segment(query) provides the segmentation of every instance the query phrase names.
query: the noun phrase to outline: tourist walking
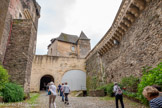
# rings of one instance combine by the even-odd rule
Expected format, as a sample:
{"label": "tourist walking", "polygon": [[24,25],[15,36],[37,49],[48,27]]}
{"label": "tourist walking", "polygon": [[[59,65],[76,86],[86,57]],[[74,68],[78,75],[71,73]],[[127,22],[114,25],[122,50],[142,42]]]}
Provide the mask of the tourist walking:
{"label": "tourist walking", "polygon": [[162,108],[162,96],[159,96],[159,92],[155,87],[151,86],[146,86],[144,89],[142,94],[143,94],[146,99],[147,97],[148,102],[149,100],[150,108]]}
{"label": "tourist walking", "polygon": [[69,105],[68,94],[69,96],[70,90],[68,83],[66,82],[63,88],[63,92],[65,97],[65,104]]}
{"label": "tourist walking", "polygon": [[46,91],[48,96],[48,92],[50,83],[49,82],[46,86]]}
{"label": "tourist walking", "polygon": [[62,83],[61,90],[62,101],[64,102],[64,94],[63,89],[64,87],[64,83]]}
{"label": "tourist walking", "polygon": [[122,91],[120,87],[116,81],[114,84],[113,91],[115,94],[115,98],[116,108],[120,107],[118,105],[118,101],[119,99],[122,107],[123,108],[124,108],[123,97]]}
{"label": "tourist walking", "polygon": [[57,93],[56,92],[56,87],[53,82],[50,82],[49,91],[48,95],[49,93],[49,108],[53,108],[52,107],[53,104],[54,108],[56,108],[55,100],[56,98]]}
{"label": "tourist walking", "polygon": [[58,87],[57,91],[58,89],[58,94],[60,91],[60,97],[61,95],[61,85],[59,83]]}

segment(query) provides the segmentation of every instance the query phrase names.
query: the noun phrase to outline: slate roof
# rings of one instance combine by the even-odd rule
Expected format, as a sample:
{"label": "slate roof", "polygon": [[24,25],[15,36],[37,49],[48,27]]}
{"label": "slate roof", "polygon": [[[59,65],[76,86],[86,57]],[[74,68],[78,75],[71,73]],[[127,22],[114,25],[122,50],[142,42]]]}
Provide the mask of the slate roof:
{"label": "slate roof", "polygon": [[56,40],[70,43],[74,44],[78,44],[77,43],[79,39],[84,40],[91,40],[85,35],[86,34],[82,31],[79,37],[76,35],[72,35],[64,33],[61,33],[59,36],[59,37],[51,39],[51,44],[48,45],[48,49],[50,47],[52,43]]}
{"label": "slate roof", "polygon": [[80,35],[79,39],[87,40],[91,40],[85,35],[86,34],[82,31]]}
{"label": "slate roof", "polygon": [[71,35],[63,33],[61,33],[59,37],[55,39],[57,40],[70,43],[76,44],[77,40],[78,40],[78,36],[76,35]]}

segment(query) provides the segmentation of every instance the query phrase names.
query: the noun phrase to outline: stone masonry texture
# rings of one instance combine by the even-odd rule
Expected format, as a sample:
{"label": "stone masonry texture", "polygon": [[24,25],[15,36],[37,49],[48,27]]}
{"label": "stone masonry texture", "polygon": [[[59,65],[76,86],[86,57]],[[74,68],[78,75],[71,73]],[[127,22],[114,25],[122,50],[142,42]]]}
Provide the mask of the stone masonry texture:
{"label": "stone masonry texture", "polygon": [[146,66],[156,66],[162,59],[162,31],[161,33],[162,19],[161,0],[153,0],[144,10],[140,15],[135,21],[122,38],[119,45],[117,45],[107,51],[103,56],[100,56],[96,53],[86,60],[86,68],[88,76],[98,76],[100,82],[104,82],[106,83],[110,82],[119,81],[124,77],[132,75],[139,77],[142,75],[142,68]]}
{"label": "stone masonry texture", "polygon": [[32,62],[35,51],[35,47],[34,46],[36,38],[36,31],[31,20],[26,20],[27,19],[23,20],[13,20],[13,23],[11,36],[6,52],[4,62],[4,66],[8,71],[9,75],[11,75],[10,79],[13,81],[18,83],[24,86],[24,91],[27,92],[29,91],[30,78]]}
{"label": "stone masonry texture", "polygon": [[86,56],[89,52],[91,50],[90,45],[90,40],[79,40],[78,43],[78,48],[79,52],[78,53],[80,58],[85,58]]}
{"label": "stone masonry texture", "polygon": [[36,40],[37,34],[38,20],[40,17],[40,11],[41,7],[39,5],[36,1],[37,0],[1,0],[0,7],[0,65],[2,65],[7,69],[9,74],[11,77],[10,78],[12,81],[22,85],[24,87],[24,91],[28,94],[29,93],[30,81],[31,72],[33,57],[35,53],[36,47]]}
{"label": "stone masonry texture", "polygon": [[84,72],[86,72],[85,67],[85,59],[79,58],[81,59],[69,57],[50,56],[46,55],[35,55],[33,60],[32,67],[31,76],[30,91],[33,92],[39,92],[40,88],[40,81],[43,76],[48,75],[52,76],[54,78],[54,82],[56,86],[57,85],[61,82],[62,78],[66,72],[70,71],[71,70],[80,70]]}
{"label": "stone masonry texture", "polygon": [[[47,55],[54,56],[72,57],[85,58],[90,51],[91,49],[90,44],[90,40],[88,39],[80,39],[80,38],[74,41],[77,43],[66,42],[64,41],[60,41],[59,39],[55,39],[54,42],[51,43],[48,48],[48,52]],[[65,34],[66,38],[62,38],[66,40],[67,36],[69,41],[70,39],[71,41],[79,37],[75,37],[74,39],[69,36],[70,35],[66,35]],[[74,50],[72,50],[72,47],[74,47]]]}
{"label": "stone masonry texture", "polygon": [[7,16],[6,16],[4,28],[2,36],[1,47],[0,46],[1,53],[2,51],[0,58],[3,65],[3,62],[6,50],[8,43],[8,41],[10,37],[11,33],[10,34],[12,27],[12,19],[10,14],[8,13],[10,12],[7,12]]}
{"label": "stone masonry texture", "polygon": [[[0,63],[4,62],[3,61],[4,56],[6,47],[5,43],[6,44],[7,43],[8,35],[7,31],[8,29],[9,28],[5,28],[7,24],[9,21],[5,21],[9,18],[7,18],[8,16],[7,12],[8,14],[8,8],[10,0],[2,0],[0,4]],[[7,27],[9,27],[8,25]]]}

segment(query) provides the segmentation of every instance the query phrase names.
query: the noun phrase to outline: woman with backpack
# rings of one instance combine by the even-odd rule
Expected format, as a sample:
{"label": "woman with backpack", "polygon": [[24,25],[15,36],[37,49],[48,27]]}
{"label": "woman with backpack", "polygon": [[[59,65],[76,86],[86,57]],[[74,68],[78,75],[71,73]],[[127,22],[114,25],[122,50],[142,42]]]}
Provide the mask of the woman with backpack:
{"label": "woman with backpack", "polygon": [[122,107],[123,108],[124,108],[123,98],[122,91],[120,88],[120,87],[116,81],[114,84],[113,91],[115,94],[115,96],[116,108],[118,108],[118,101],[119,99]]}
{"label": "woman with backpack", "polygon": [[56,92],[57,89],[55,85],[54,86],[54,82],[50,82],[48,94],[49,96],[49,108],[52,108],[52,104],[54,108],[56,108],[56,104],[55,101],[57,93]]}

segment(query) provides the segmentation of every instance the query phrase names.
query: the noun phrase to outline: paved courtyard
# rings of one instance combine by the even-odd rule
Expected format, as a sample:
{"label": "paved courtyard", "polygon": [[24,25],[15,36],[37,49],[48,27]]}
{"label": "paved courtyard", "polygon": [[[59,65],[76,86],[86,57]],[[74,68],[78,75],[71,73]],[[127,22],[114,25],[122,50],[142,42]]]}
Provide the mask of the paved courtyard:
{"label": "paved courtyard", "polygon": [[[56,100],[56,104],[57,108],[115,108],[115,103],[113,99],[107,100],[102,100],[102,98],[96,97],[71,97],[70,95],[69,99],[69,103],[71,104],[67,105],[66,105],[62,102],[61,101],[61,97],[59,96],[57,96]],[[37,101],[38,101],[39,105],[34,108],[48,108],[48,97],[47,95],[43,93],[44,94],[41,94]],[[124,99],[125,104],[125,108],[145,108],[147,107],[140,105],[142,104],[135,103],[126,99]]]}
{"label": "paved courtyard", "polygon": [[[65,105],[61,100],[61,97],[59,96],[57,96],[56,100],[56,104],[57,108],[114,108],[113,102],[108,102],[99,100],[99,98],[91,97],[70,97],[69,100],[70,105],[69,103],[69,105]],[[36,107],[37,108],[47,108],[48,106],[48,96],[47,96],[43,94],[42,93],[38,100],[40,102],[42,103],[38,105],[40,106]]]}
{"label": "paved courtyard", "polygon": [[[61,100],[61,97],[59,96],[57,96],[56,101],[56,108],[115,108],[115,105],[114,98],[109,98],[109,96],[107,100],[103,100],[103,98],[99,97],[74,97],[70,96],[69,99],[70,104],[69,105],[65,105]],[[13,103],[5,104],[4,106],[0,105],[0,108],[47,108],[49,107],[48,102],[49,104],[49,97],[44,91],[42,94],[41,92],[39,97],[34,104],[30,104],[25,102]],[[140,104],[136,103],[124,98],[124,100],[125,108],[148,108]],[[121,108],[120,106],[119,108]]]}

